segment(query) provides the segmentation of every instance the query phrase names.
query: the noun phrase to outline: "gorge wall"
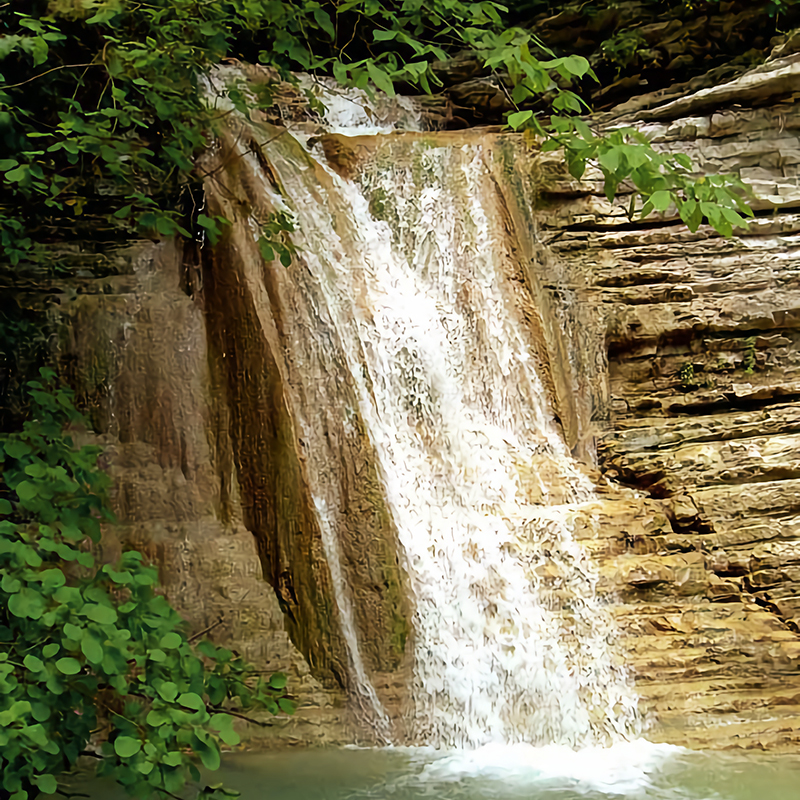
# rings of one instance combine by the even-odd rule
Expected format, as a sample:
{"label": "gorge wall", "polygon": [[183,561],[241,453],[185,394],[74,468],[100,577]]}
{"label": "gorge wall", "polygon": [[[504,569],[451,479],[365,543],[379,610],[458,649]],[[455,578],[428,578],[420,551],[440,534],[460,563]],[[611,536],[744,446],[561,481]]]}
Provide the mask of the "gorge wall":
{"label": "gorge wall", "polygon": [[[800,196],[800,109],[793,91],[800,69],[797,58],[772,61],[736,81],[668,102],[650,96],[618,121],[636,119],[663,147],[688,153],[708,174],[737,172],[756,190],[756,219],[742,236],[726,240],[705,226],[692,235],[674,216],[631,223],[624,214],[624,201],[608,204],[599,189],[567,180],[555,160],[543,161],[536,231],[547,251],[535,268],[558,310],[570,347],[570,375],[580,394],[582,425],[573,437],[596,441],[598,466],[608,487],[608,499],[588,526],[630,651],[629,660],[643,706],[659,718],[649,736],[700,747],[795,747],[800,737],[800,643],[798,617],[800,606],[800,463],[798,459],[800,399],[800,219],[796,212]],[[620,484],[633,490],[620,497]]]}
{"label": "gorge wall", "polygon": [[[757,219],[743,236],[725,240],[706,227],[693,234],[669,216],[631,223],[625,216],[626,199],[607,204],[597,183],[571,181],[556,156],[533,153],[516,137],[489,131],[431,135],[431,141],[480,141],[491,154],[506,227],[531,301],[529,318],[555,411],[568,443],[595,480],[602,497],[579,517],[580,538],[601,564],[601,585],[618,619],[623,650],[645,712],[655,718],[648,737],[698,747],[796,747],[800,740],[800,466],[796,449],[800,439],[800,217],[791,210],[800,198],[800,110],[792,90],[800,60],[777,60],[733,82],[677,99],[652,97],[605,120],[637,120],[665,146],[688,152],[706,172],[739,171],[761,197]],[[120,545],[134,545],[159,564],[167,591],[194,628],[232,645],[264,671],[285,670],[302,704],[297,716],[253,733],[282,741],[371,741],[354,687],[324,543],[309,491],[310,469],[335,469],[348,525],[341,563],[355,606],[366,667],[384,703],[401,705],[407,677],[408,608],[390,519],[384,514],[369,441],[334,417],[311,420],[317,448],[310,455],[296,413],[314,392],[347,399],[352,388],[336,366],[337,342],[315,353],[291,351],[304,323],[291,281],[302,280],[304,265],[262,265],[254,242],[228,240],[216,249],[138,242],[83,258],[83,274],[62,297],[60,360],[100,431],[115,484],[114,504],[122,525],[105,543],[109,558]],[[376,145],[372,140],[328,139],[325,152],[337,169],[354,174]],[[230,202],[259,206],[245,168]],[[300,373],[311,361],[317,365],[314,382]]]}

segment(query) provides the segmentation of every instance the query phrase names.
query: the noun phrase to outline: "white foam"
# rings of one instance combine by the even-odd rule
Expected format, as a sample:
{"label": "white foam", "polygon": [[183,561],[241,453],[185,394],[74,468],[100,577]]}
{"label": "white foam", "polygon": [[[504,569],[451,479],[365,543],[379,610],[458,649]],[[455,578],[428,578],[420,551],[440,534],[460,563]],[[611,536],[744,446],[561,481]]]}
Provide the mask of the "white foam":
{"label": "white foam", "polygon": [[392,98],[376,90],[371,99],[365,91],[352,87],[343,87],[332,79],[301,75],[297,78],[301,87],[315,96],[325,108],[321,121],[328,132],[346,135],[367,135],[386,134],[399,130],[420,131],[420,116],[409,97],[397,96]]}
{"label": "white foam", "polygon": [[665,744],[656,744],[640,739],[630,742],[621,742],[609,747],[589,747],[578,750],[559,745],[536,747],[522,743],[508,745],[490,744],[473,751],[455,751],[425,766],[418,777],[423,781],[460,781],[466,778],[483,778],[493,780],[505,780],[518,785],[551,783],[560,786],[575,786],[614,795],[635,793],[652,786],[653,779],[672,758],[687,752],[682,748]]}

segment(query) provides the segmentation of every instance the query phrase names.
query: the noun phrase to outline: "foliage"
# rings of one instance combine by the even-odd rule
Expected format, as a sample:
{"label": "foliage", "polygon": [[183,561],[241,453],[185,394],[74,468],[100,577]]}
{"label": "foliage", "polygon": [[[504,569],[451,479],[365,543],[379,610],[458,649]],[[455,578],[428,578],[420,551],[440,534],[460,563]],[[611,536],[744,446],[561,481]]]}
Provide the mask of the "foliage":
{"label": "foliage", "polygon": [[[83,422],[72,404],[71,391],[52,387],[53,373],[42,369],[42,380],[28,383],[34,413],[19,432],[0,439],[0,712],[0,797],[20,800],[58,791],[58,778],[88,752],[98,760],[98,774],[113,777],[136,797],[173,795],[200,774],[189,755],[194,754],[208,770],[219,767],[221,746],[239,743],[228,708],[232,703],[239,710],[257,707],[292,713],[294,704],[285,694],[286,677],[278,674],[249,686],[249,667],[239,657],[206,641],[194,647],[185,632],[185,624],[163,596],[156,594],[157,570],[144,564],[139,553],[126,551],[118,565],[97,566],[90,548],[100,537],[100,521],[112,519],[106,501],[108,478],[98,467],[98,447],[75,447],[63,424]],[[92,748],[92,737],[102,731],[104,741],[99,751]]]}
{"label": "foliage", "polygon": [[48,336],[52,332],[40,310],[41,302],[31,307],[9,287],[0,284],[0,399],[0,431],[16,428],[19,419],[23,414],[27,395],[24,384],[27,376],[36,375],[36,367],[45,361]]}
{"label": "foliage", "polygon": [[271,213],[261,225],[262,234],[258,242],[259,250],[265,261],[272,261],[277,256],[282,264],[288,267],[296,251],[294,246],[288,234],[294,231],[294,221],[287,211],[279,211]]}
{"label": "foliage", "polygon": [[[219,115],[204,103],[203,74],[227,57],[236,56],[270,65],[286,76],[289,69],[328,70],[345,82],[393,91],[392,80],[411,80],[430,87],[430,59],[447,57],[444,47],[424,39],[431,27],[445,44],[458,34],[500,20],[495,4],[407,0],[397,7],[372,0],[334,4],[303,0],[221,0],[211,3],[194,0],[158,0],[145,4],[124,0],[13,0],[0,6],[0,164],[5,200],[0,213],[0,244],[12,264],[32,257],[43,238],[39,232],[47,220],[63,223],[92,211],[106,214],[109,193],[117,200],[114,224],[130,221],[141,231],[164,236],[188,233],[172,198],[193,176],[193,156],[204,147]],[[373,51],[345,55],[347,42],[364,22],[373,35],[359,49]],[[200,223],[211,230],[216,221],[205,219]]]}
{"label": "foliage", "polygon": [[746,338],[745,343],[745,347],[742,367],[743,365],[744,374],[750,375],[754,373],[756,364],[756,336]]}
{"label": "foliage", "polygon": [[[155,236],[186,235],[191,225],[184,218],[175,199],[199,179],[193,162],[224,114],[206,106],[203,74],[230,57],[263,63],[287,78],[291,69],[329,73],[342,82],[365,88],[372,85],[392,95],[396,83],[415,84],[430,92],[439,83],[431,63],[467,46],[500,81],[519,110],[511,114],[510,124],[558,134],[565,120],[588,110],[578,89],[595,76],[583,55],[555,55],[532,31],[508,23],[508,11],[497,2],[454,0],[218,0],[209,3],[198,0],[12,0],[0,6],[0,173],[4,200],[0,208],[0,245],[11,264],[33,260],[57,268],[45,247],[55,225],[64,231],[85,216],[100,216],[114,226]],[[619,145],[571,141],[572,161],[595,146],[613,152]],[[205,228],[212,239],[221,234],[222,221],[200,215],[191,223]],[[714,192],[686,198],[710,207],[717,202]],[[712,225],[731,216],[722,211],[708,220]],[[264,250],[284,257],[279,246]],[[647,191],[648,182],[635,182],[636,187]],[[630,136],[631,146],[642,144]]]}
{"label": "foliage", "polygon": [[602,43],[601,49],[605,58],[621,67],[626,67],[630,65],[639,53],[647,48],[647,40],[638,28],[621,30]]}
{"label": "foliage", "polygon": [[[695,176],[691,160],[685,153],[667,154],[656,151],[644,134],[631,127],[620,128],[601,136],[596,135],[581,119],[553,120],[555,133],[543,146],[544,151],[563,147],[570,174],[578,180],[583,176],[588,162],[594,162],[603,173],[605,193],[610,203],[622,182],[629,181],[645,202],[639,213],[643,219],[653,211],[665,213],[672,205],[691,231],[696,231],[704,219],[723,236],[730,237],[734,227],[744,228],[747,223],[745,217],[753,217],[753,211],[743,199],[752,194],[745,183],[736,175]],[[634,217],[636,198],[635,194],[631,199],[627,215]]]}

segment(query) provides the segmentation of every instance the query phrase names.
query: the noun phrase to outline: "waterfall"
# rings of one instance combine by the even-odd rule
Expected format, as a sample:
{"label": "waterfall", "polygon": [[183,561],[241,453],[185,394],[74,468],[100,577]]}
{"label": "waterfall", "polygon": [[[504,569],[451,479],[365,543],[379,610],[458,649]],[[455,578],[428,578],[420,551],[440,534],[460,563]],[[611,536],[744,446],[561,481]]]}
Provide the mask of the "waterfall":
{"label": "waterfall", "polygon": [[390,722],[386,713],[369,678],[361,656],[351,598],[348,593],[342,569],[342,559],[338,539],[331,520],[331,514],[323,498],[315,496],[314,500],[317,511],[324,551],[331,575],[334,596],[352,672],[355,690],[361,702],[366,703],[371,711],[370,720],[379,739],[386,743],[390,742]]}
{"label": "waterfall", "polygon": [[[636,701],[613,649],[614,619],[597,598],[597,572],[573,534],[572,517],[593,498],[592,487],[570,457],[554,421],[525,316],[527,296],[508,236],[508,224],[490,166],[491,154],[477,134],[454,141],[410,134],[371,138],[355,182],[332,172],[316,150],[317,165],[291,136],[263,137],[265,154],[281,185],[264,191],[296,214],[295,244],[322,297],[357,390],[358,411],[373,445],[413,594],[415,647],[411,730],[416,741],[447,747],[476,747],[491,743],[565,744],[575,747],[612,742],[636,733]],[[327,505],[318,500],[324,518],[326,549],[358,687],[383,714],[359,656],[357,636]],[[346,418],[354,409],[338,409]]]}

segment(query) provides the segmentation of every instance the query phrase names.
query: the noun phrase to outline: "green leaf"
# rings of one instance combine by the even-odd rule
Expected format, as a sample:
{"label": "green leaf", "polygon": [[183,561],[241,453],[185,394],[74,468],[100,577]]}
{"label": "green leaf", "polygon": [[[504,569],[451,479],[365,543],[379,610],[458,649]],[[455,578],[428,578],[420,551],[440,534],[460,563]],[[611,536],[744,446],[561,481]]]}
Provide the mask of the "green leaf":
{"label": "green leaf", "polygon": [[510,127],[511,127],[515,130],[519,130],[527,121],[531,119],[533,115],[533,111],[529,110],[524,110],[513,113],[509,115],[507,121]]}
{"label": "green leaf", "polygon": [[44,477],[47,471],[46,465],[44,463],[37,461],[25,467],[25,473],[30,476],[36,478],[40,478]]}
{"label": "green leaf", "polygon": [[198,754],[204,767],[209,770],[216,771],[220,765],[220,753],[215,743],[209,743],[207,745],[195,748]]}
{"label": "green leaf", "polygon": [[118,618],[116,610],[110,606],[98,604],[88,604],[84,607],[83,614],[91,620],[100,624],[112,624],[116,622]]}
{"label": "green leaf", "polygon": [[288,698],[278,698],[278,705],[283,712],[289,715],[295,714],[296,708],[296,703]]}
{"label": "green leaf", "polygon": [[563,60],[563,66],[568,72],[577,77],[582,77],[590,70],[590,65],[587,59],[582,56],[576,55],[570,55]]}
{"label": "green leaf", "polygon": [[81,669],[81,664],[77,659],[70,657],[62,657],[56,661],[55,666],[62,674],[69,675],[77,674]]}
{"label": "green leaf", "polygon": [[584,159],[573,159],[568,162],[568,169],[570,173],[575,179],[580,180],[585,172],[586,163]]}
{"label": "green leaf", "polygon": [[697,203],[694,199],[688,199],[680,206],[679,211],[681,218],[690,230],[693,232],[697,230],[702,221],[702,213]]}
{"label": "green leaf", "polygon": [[176,751],[172,751],[162,756],[161,761],[164,764],[168,766],[175,767],[180,766],[183,762],[183,756],[181,752]]}
{"label": "green leaf", "polygon": [[149,712],[146,718],[147,724],[151,726],[156,727],[166,724],[170,721],[170,716],[161,710],[155,709]]}
{"label": "green leaf", "polygon": [[241,738],[237,732],[232,729],[224,729],[219,733],[219,737],[227,746],[236,746],[241,742]]}
{"label": "green leaf", "polygon": [[618,148],[611,148],[599,153],[598,160],[602,167],[610,173],[615,173],[620,165],[621,153]]}
{"label": "green leaf", "polygon": [[335,80],[340,84],[345,85],[348,81],[348,68],[340,61],[337,60],[333,62],[332,68]]}
{"label": "green leaf", "polygon": [[180,634],[173,631],[164,635],[159,642],[161,648],[166,650],[179,648],[184,641]]}
{"label": "green leaf", "polygon": [[10,502],[6,499],[0,498],[0,515],[8,515],[13,512],[13,508]]}
{"label": "green leaf", "polygon": [[177,702],[184,707],[199,711],[200,710],[204,710],[206,707],[205,703],[201,697],[197,694],[192,692],[182,693],[177,699]]}
{"label": "green leaf", "polygon": [[126,736],[119,736],[114,741],[114,750],[119,757],[124,758],[130,758],[139,752],[141,748],[141,742],[137,739]]}
{"label": "green leaf", "polygon": [[19,164],[16,168],[6,172],[4,176],[6,181],[15,182],[21,182],[29,175],[29,166],[25,164]]}
{"label": "green leaf", "polygon": [[367,71],[370,78],[376,87],[392,98],[395,94],[394,87],[389,75],[385,72],[372,61],[367,61]]}
{"label": "green leaf", "polygon": [[58,784],[56,778],[51,774],[38,775],[34,780],[39,790],[45,794],[54,794],[58,789]]}
{"label": "green leaf", "polygon": [[46,608],[45,600],[40,593],[31,588],[26,587],[21,589],[18,593],[12,595],[8,601],[8,610],[15,616],[21,618],[40,619]]}
{"label": "green leaf", "polygon": [[57,589],[65,584],[66,578],[63,572],[59,569],[54,568],[43,571],[40,575],[40,577],[43,587],[49,590]]}
{"label": "green leaf", "polygon": [[327,12],[317,7],[313,12],[314,19],[322,30],[329,36],[331,40],[335,39],[336,34],[335,29]]}
{"label": "green leaf", "polygon": [[104,651],[102,646],[92,635],[87,635],[82,638],[80,644],[81,650],[86,658],[91,664],[98,665],[102,663],[104,656]]}
{"label": "green leaf", "polygon": [[167,702],[173,702],[176,698],[178,694],[178,689],[175,683],[167,681],[160,684],[157,688],[158,695]]}
{"label": "green leaf", "polygon": [[32,452],[30,445],[19,439],[10,439],[4,443],[3,449],[8,456],[15,459],[20,459],[28,455]]}
{"label": "green leaf", "polygon": [[25,668],[32,672],[41,672],[45,667],[44,661],[31,654],[25,656],[23,663]]}
{"label": "green leaf", "polygon": [[47,658],[52,658],[58,653],[60,649],[60,645],[57,643],[50,643],[45,645],[43,649],[43,655]]}
{"label": "green leaf", "polygon": [[212,642],[207,640],[203,640],[197,645],[197,649],[200,653],[209,658],[216,658],[217,653],[217,649]]}
{"label": "green leaf", "polygon": [[285,688],[287,684],[287,677],[284,673],[276,672],[270,676],[268,684],[272,689],[281,690]]}
{"label": "green leaf", "polygon": [[22,729],[23,734],[34,743],[43,748],[47,748],[48,744],[48,738],[45,728],[40,724],[36,724]]}
{"label": "green leaf", "polygon": [[38,495],[38,487],[29,481],[23,479],[16,487],[16,492],[19,498],[23,502],[28,502]]}
{"label": "green leaf", "polygon": [[582,120],[578,119],[574,119],[573,121],[575,128],[580,135],[585,141],[589,142],[593,141],[594,137],[591,130],[587,124]]}
{"label": "green leaf", "polygon": [[210,720],[209,725],[212,729],[219,730],[223,730],[231,727],[233,723],[233,719],[229,714],[221,713],[215,713]]}
{"label": "green leaf", "polygon": [[748,221],[741,217],[737,212],[730,208],[721,205],[720,212],[724,218],[735,227],[745,227],[748,225]]}
{"label": "green leaf", "polygon": [[650,196],[649,201],[656,211],[665,212],[672,202],[671,192],[662,190],[654,193]]}
{"label": "green leaf", "polygon": [[72,640],[79,642],[86,633],[86,629],[70,623],[65,623],[62,630],[65,636]]}
{"label": "green leaf", "polygon": [[273,261],[275,256],[273,248],[270,243],[265,238],[261,237],[258,242],[259,250],[263,259],[268,262]]}
{"label": "green leaf", "polygon": [[148,775],[152,772],[155,767],[154,763],[150,761],[139,761],[136,765],[136,770],[143,775]]}

